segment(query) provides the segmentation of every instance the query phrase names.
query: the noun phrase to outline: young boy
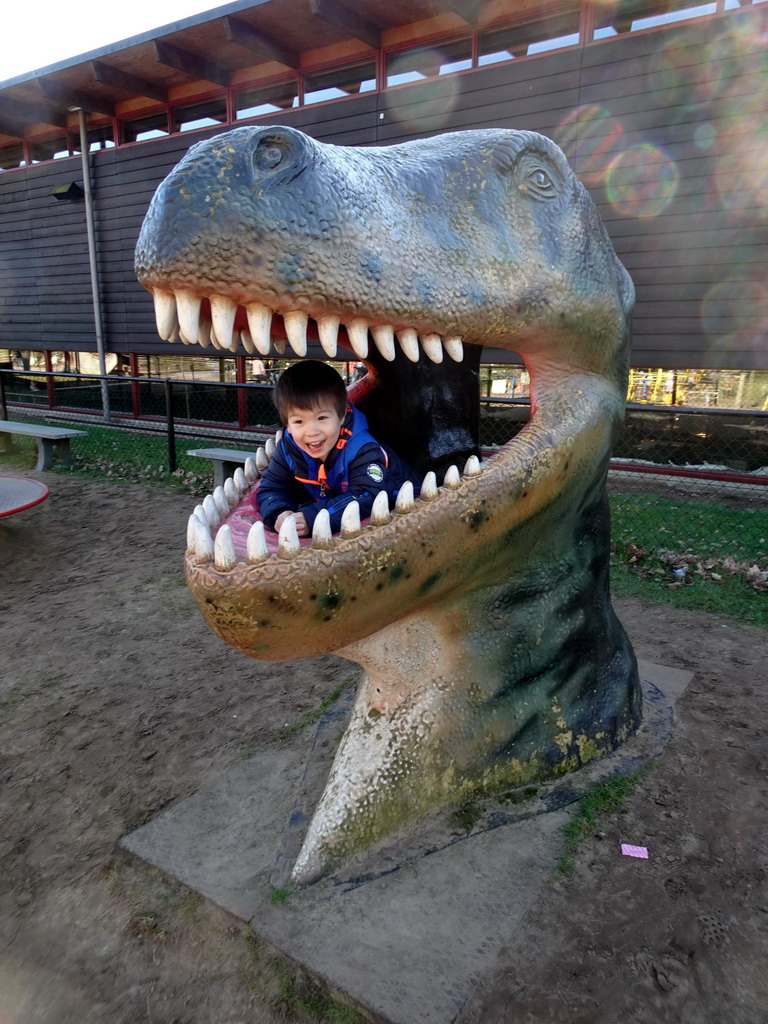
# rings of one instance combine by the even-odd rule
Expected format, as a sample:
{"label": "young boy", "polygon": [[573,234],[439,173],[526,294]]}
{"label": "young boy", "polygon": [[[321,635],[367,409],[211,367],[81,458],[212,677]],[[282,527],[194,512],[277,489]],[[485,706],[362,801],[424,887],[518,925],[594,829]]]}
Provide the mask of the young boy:
{"label": "young boy", "polygon": [[369,515],[374,499],[381,490],[386,490],[392,503],[405,480],[413,481],[417,493],[422,478],[390,448],[377,442],[369,432],[365,415],[349,404],[344,383],[337,371],[325,363],[310,360],[294,364],[281,375],[274,389],[274,400],[285,431],[260,482],[256,499],[258,509],[265,524],[278,531],[288,515],[295,515],[298,536],[310,536],[314,522],[321,509],[328,509],[332,533],[339,532],[343,509],[355,499],[359,503],[361,520]]}

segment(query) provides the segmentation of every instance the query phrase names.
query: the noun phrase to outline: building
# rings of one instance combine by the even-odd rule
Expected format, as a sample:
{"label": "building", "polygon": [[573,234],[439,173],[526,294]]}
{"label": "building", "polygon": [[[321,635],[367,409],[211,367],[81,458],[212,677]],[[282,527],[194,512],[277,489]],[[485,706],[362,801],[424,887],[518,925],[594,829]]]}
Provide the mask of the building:
{"label": "building", "polygon": [[[138,372],[140,356],[180,355],[182,350],[157,338],[150,297],[134,278],[132,250],[154,188],[192,143],[235,125],[280,123],[296,127],[321,140],[348,145],[388,144],[439,132],[479,127],[529,128],[551,136],[564,150],[598,205],[616,249],[637,285],[632,363],[634,399],[703,404],[709,387],[718,403],[759,408],[768,400],[768,204],[768,3],[743,0],[574,0],[566,2],[487,0],[239,0],[224,7],[0,83],[0,347],[51,367],[74,365],[74,355],[98,348],[79,131],[86,126],[92,186],[92,247],[102,351]],[[233,359],[243,380],[246,353],[183,348],[183,355]]]}

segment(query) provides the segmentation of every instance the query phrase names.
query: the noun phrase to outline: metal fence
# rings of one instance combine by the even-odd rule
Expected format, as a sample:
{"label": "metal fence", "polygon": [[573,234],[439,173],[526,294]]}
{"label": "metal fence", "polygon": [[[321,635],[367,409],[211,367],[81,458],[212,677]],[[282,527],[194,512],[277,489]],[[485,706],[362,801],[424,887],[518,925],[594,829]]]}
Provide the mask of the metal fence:
{"label": "metal fence", "polygon": [[[768,589],[768,412],[628,404],[625,424],[615,447],[609,480],[613,514],[614,557],[657,574],[670,572],[675,587],[695,572],[716,580],[724,573],[740,573],[758,589]],[[211,488],[212,465],[187,453],[188,449],[213,445],[248,450],[262,444],[280,426],[268,385],[108,376],[109,420],[102,413],[102,379],[96,375],[0,371],[0,418],[87,423],[89,436],[75,442],[76,471],[129,479],[170,481],[197,494]],[[485,452],[502,445],[518,434],[529,418],[528,399],[481,397],[480,443]],[[33,444],[20,441],[18,457],[33,464]]]}

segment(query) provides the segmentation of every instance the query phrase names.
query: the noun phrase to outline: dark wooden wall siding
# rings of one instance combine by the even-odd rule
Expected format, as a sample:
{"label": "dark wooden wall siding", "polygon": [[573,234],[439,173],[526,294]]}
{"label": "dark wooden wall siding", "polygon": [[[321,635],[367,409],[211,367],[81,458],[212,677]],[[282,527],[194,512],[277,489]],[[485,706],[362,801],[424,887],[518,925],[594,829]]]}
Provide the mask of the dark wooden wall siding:
{"label": "dark wooden wall siding", "polygon": [[[447,131],[493,126],[539,131],[557,140],[594,197],[617,251],[637,285],[633,363],[639,366],[768,368],[765,328],[768,323],[768,214],[765,199],[768,171],[765,125],[768,121],[768,9],[757,6],[663,31],[638,34],[388,91],[282,113],[253,125],[288,124],[321,140],[344,145],[385,145]],[[0,348],[95,349],[83,203],[57,202],[50,192],[57,185],[82,179],[79,157],[0,173]],[[133,250],[141,223],[156,186],[192,144],[221,130],[210,129],[93,154],[93,171],[101,281],[108,347],[115,352],[200,352],[158,342],[151,301],[133,274]],[[640,204],[613,202],[609,167],[632,147],[643,147],[653,158],[636,181]],[[678,176],[673,196],[667,204],[647,204],[658,193],[665,168]]]}

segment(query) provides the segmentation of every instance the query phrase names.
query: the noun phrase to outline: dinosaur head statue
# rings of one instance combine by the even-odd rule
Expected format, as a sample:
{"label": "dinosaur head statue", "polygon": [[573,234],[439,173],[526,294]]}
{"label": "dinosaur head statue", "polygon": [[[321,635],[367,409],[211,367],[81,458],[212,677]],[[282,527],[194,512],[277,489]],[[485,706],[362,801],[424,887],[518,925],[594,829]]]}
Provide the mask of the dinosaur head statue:
{"label": "dinosaur head statue", "polygon": [[[366,668],[352,719],[294,870],[295,881],[308,882],[438,802],[558,773],[612,748],[638,725],[639,694],[634,656],[610,605],[607,586],[608,528],[604,485],[611,445],[623,415],[629,341],[628,320],[635,293],[587,193],[554,143],[535,133],[506,130],[467,131],[385,148],[351,148],[320,144],[292,128],[237,128],[193,147],[156,191],[135,250],[138,278],[153,295],[161,337],[267,354],[273,344],[302,356],[316,338],[329,358],[361,359],[369,371],[350,396],[367,414],[373,433],[427,475],[420,499],[376,507],[369,523],[347,520],[338,538],[319,534],[304,546],[287,534],[272,555],[259,534],[235,530],[257,481],[256,467],[194,514],[186,559],[187,580],[206,619],[222,638],[252,658],[283,660],[337,651]],[[485,462],[478,461],[478,366],[484,345],[519,353],[531,375],[531,418],[521,433]]]}

